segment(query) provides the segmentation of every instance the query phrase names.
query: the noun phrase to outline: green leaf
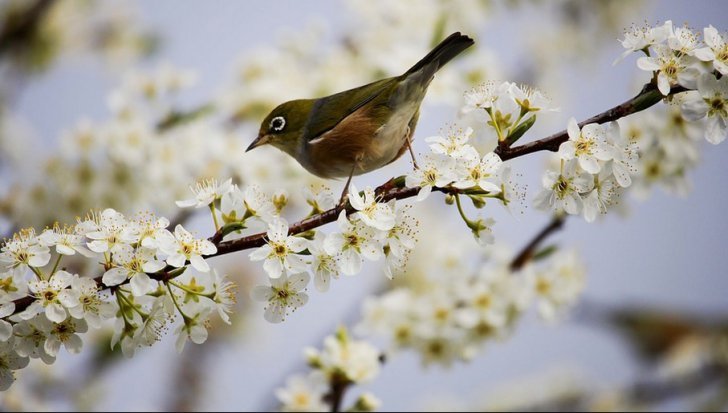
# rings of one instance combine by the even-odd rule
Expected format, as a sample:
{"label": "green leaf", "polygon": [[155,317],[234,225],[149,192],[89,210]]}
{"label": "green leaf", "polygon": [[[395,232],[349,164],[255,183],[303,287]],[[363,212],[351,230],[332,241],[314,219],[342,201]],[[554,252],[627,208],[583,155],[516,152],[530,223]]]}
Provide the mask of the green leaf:
{"label": "green leaf", "polygon": [[533,261],[538,261],[546,258],[550,256],[557,251],[558,251],[558,247],[556,244],[552,244],[543,248],[536,252],[533,256]]}
{"label": "green leaf", "polygon": [[517,125],[517,127],[513,129],[511,133],[506,137],[505,142],[508,146],[512,145],[514,143],[519,139],[534,125],[537,117],[533,115]]}

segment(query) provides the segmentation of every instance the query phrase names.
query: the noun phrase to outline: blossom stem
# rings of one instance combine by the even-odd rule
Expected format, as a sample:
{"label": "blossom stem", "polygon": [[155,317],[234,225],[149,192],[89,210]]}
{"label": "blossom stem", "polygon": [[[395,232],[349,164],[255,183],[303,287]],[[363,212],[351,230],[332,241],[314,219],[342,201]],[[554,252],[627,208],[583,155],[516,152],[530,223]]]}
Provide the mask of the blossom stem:
{"label": "blossom stem", "polygon": [[457,208],[460,215],[465,222],[469,228],[473,229],[474,224],[473,223],[470,219],[468,219],[464,212],[460,199],[459,194],[455,194],[454,196],[456,203]]}
{"label": "blossom stem", "polygon": [[192,319],[184,313],[181,307],[178,302],[176,297],[173,291],[172,291],[170,282],[165,282],[166,286],[169,292],[173,302],[178,311],[182,317],[185,324],[189,324],[187,323]]}
{"label": "blossom stem", "polygon": [[121,298],[130,308],[136,312],[144,319],[149,315],[141,310],[138,306],[131,302],[127,296],[122,293],[122,290],[118,289],[116,293],[117,297]]}
{"label": "blossom stem", "polygon": [[57,258],[50,274],[51,276],[56,273],[57,270],[63,256],[62,254],[58,254],[58,256]]}
{"label": "blossom stem", "polygon": [[214,205],[214,202],[213,202],[209,204],[209,208],[211,212],[214,224],[215,230],[216,232],[219,231],[220,227],[218,221],[217,216]]}
{"label": "blossom stem", "polygon": [[41,271],[37,268],[29,265],[28,267],[32,270],[33,273],[37,276],[39,280],[44,280],[45,278]]}

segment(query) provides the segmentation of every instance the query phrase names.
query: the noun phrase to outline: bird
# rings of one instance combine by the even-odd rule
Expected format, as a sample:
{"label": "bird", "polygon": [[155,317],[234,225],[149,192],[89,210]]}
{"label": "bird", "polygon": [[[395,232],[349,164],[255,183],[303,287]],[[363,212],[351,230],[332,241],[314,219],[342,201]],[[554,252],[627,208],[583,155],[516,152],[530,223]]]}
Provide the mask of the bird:
{"label": "bird", "polygon": [[411,142],[419,117],[419,111],[428,87],[436,72],[452,59],[474,44],[471,38],[456,31],[443,40],[424,57],[402,75],[378,80],[365,85],[320,98],[292,100],[279,105],[270,112],[261,123],[258,135],[245,152],[267,144],[275,147],[296,159],[307,171],[319,177],[327,179],[348,177],[340,201],[345,202],[352,177],[370,172],[392,163],[409,150],[415,169],[417,165]]}

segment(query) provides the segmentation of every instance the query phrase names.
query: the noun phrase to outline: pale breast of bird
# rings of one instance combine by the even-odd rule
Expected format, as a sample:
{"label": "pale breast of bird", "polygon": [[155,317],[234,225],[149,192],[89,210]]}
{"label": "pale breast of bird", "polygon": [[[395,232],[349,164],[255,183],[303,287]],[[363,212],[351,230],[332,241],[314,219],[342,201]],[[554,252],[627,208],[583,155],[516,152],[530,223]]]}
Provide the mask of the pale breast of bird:
{"label": "pale breast of bird", "polygon": [[416,112],[419,106],[419,102],[414,102],[398,108],[392,114],[388,121],[378,129],[375,133],[372,144],[362,158],[361,163],[361,168],[365,171],[370,171],[381,167],[393,161],[399,154],[406,142],[409,131],[409,124]]}

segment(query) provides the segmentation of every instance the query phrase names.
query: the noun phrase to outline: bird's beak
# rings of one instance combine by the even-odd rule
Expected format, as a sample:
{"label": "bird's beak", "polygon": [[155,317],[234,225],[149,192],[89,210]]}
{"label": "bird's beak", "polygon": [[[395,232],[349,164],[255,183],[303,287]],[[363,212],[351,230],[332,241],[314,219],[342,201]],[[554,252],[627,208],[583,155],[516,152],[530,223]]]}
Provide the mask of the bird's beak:
{"label": "bird's beak", "polygon": [[270,139],[269,135],[259,135],[248,147],[245,152],[247,152],[257,147],[268,143]]}

